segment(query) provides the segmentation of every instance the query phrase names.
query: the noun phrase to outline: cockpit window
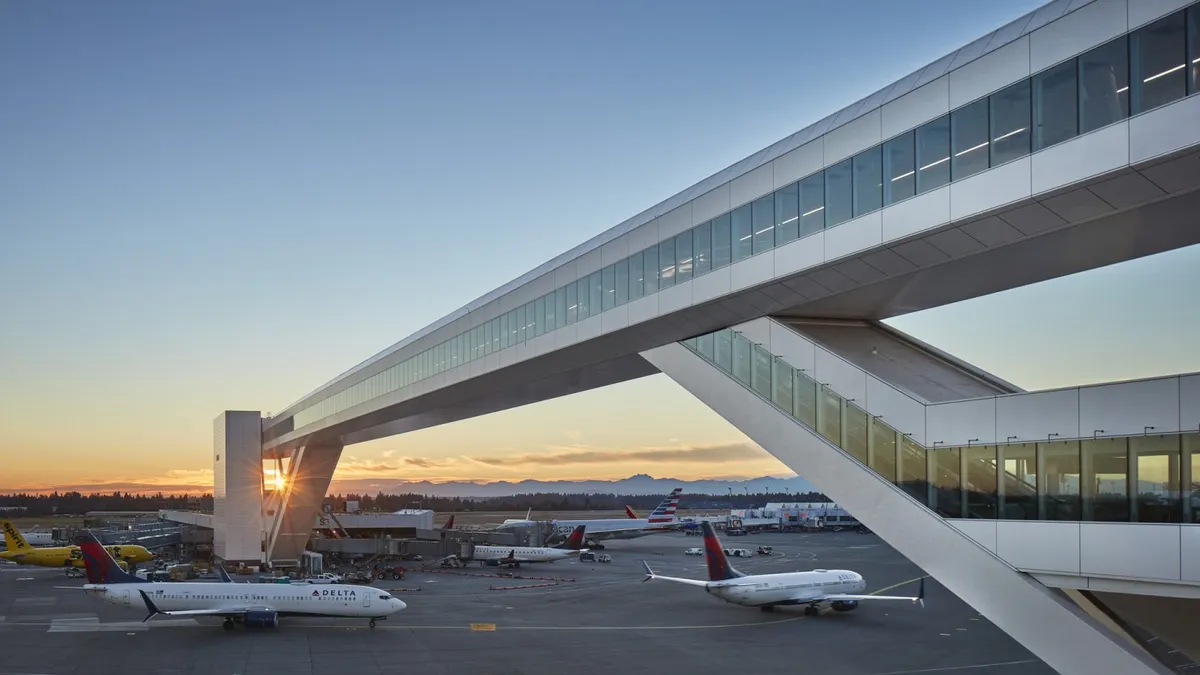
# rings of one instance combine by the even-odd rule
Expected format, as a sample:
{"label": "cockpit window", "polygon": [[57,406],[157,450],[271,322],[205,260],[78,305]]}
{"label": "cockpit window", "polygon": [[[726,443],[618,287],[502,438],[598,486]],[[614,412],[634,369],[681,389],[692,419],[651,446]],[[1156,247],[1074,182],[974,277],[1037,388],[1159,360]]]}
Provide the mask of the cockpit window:
{"label": "cockpit window", "polygon": [[384,600],[390,600],[392,596],[385,594],[385,595],[381,595],[380,594],[379,599]]}

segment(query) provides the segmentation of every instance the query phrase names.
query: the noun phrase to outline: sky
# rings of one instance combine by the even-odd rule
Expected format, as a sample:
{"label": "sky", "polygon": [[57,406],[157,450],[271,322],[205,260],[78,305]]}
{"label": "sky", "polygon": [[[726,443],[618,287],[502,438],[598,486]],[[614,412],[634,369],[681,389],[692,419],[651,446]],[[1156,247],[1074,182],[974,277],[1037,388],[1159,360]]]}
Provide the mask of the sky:
{"label": "sky", "polygon": [[[70,3],[52,1],[0,4],[0,410],[0,487],[211,486],[212,419],[223,409],[280,410],[315,387],[442,316],[642,210],[1038,6],[1038,2],[965,3],[952,0],[754,1],[427,3],[351,2]],[[661,374],[605,389],[346,449],[338,476],[422,479],[617,478],[637,473],[684,478],[786,474],[788,470]],[[1200,370],[1200,357],[1184,340],[1200,323],[1158,288],[1200,288],[1200,250],[1191,248],[896,319],[894,325],[1028,389]]]}

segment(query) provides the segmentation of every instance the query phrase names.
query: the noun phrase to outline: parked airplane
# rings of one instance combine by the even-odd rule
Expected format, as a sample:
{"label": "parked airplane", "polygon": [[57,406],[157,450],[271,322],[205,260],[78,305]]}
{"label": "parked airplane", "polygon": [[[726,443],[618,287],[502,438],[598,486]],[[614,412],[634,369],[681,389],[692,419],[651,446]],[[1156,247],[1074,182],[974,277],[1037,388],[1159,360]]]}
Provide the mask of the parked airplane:
{"label": "parked airplane", "polygon": [[768,612],[781,605],[804,605],[804,615],[816,616],[824,605],[842,613],[855,609],[862,600],[904,600],[924,605],[924,578],[921,579],[918,595],[914,597],[871,595],[860,594],[867,587],[864,578],[854,571],[817,569],[812,571],[754,575],[747,575],[738,571],[730,564],[712,527],[708,522],[703,522],[704,545],[709,576],[707,581],[657,575],[643,560],[647,575],[644,580],[661,579],[705,588],[708,593],[733,604],[755,607]]}
{"label": "parked airplane", "polygon": [[517,565],[521,563],[550,562],[576,556],[586,550],[583,546],[585,526],[580,524],[563,544],[553,547],[532,547],[484,545],[478,544],[473,547],[473,555],[467,560],[478,561],[495,561]]}
{"label": "parked airplane", "polygon": [[316,586],[308,584],[233,584],[227,574],[221,574],[226,583],[194,582],[159,583],[142,581],[120,570],[115,561],[92,535],[82,538],[80,545],[89,581],[80,588],[110,604],[131,607],[137,603],[143,605],[148,613],[143,623],[158,615],[181,617],[222,617],[225,630],[232,629],[238,622],[250,627],[277,628],[279,617],[351,617],[370,618],[369,627],[406,608],[406,603],[382,590],[370,587],[335,584]]}
{"label": "parked airplane", "polygon": [[[553,520],[552,524],[557,534],[564,535],[573,531],[576,527],[586,526],[590,543],[616,539],[631,539],[671,530],[680,523],[675,516],[682,488],[676,488],[663,500],[649,517],[645,519],[638,518],[629,506],[626,506],[626,518],[575,520]],[[506,520],[498,529],[509,529],[519,526],[532,524],[527,515],[527,520]],[[602,545],[591,548],[602,549]]]}
{"label": "parked airplane", "polygon": [[[19,564],[47,567],[68,568],[81,568],[86,567],[79,546],[33,547],[9,520],[0,522],[0,529],[3,529],[7,550],[0,552],[0,557]],[[153,556],[150,551],[140,545],[110,545],[105,548],[117,559],[129,565],[152,560]]]}
{"label": "parked airplane", "polygon": [[55,543],[52,532],[39,530],[36,526],[33,529],[20,532],[28,544],[35,546],[49,546]]}

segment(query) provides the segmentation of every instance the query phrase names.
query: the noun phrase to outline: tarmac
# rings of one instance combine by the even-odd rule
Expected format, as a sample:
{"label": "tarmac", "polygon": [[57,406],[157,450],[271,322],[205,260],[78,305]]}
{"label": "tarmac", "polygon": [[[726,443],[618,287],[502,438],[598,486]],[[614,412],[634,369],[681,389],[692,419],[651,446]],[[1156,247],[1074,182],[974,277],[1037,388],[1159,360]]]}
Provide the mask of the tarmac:
{"label": "tarmac", "polygon": [[[643,559],[658,573],[705,579],[705,558],[682,553],[702,540],[674,533],[607,543],[613,563],[583,563],[573,559],[512,569],[515,578],[498,576],[495,568],[470,567],[457,573],[410,571],[404,580],[373,583],[402,597],[409,607],[371,630],[362,619],[281,619],[279,628],[222,630],[219,620],[157,618],[142,624],[143,610],[107,605],[76,590],[55,587],[83,585],[55,570],[0,565],[0,675],[164,675],[187,674],[269,675],[412,673],[423,675],[562,674],[566,672],[682,673],[811,672],[827,675],[1053,675],[1053,670],[931,579],[927,579],[925,607],[904,602],[863,602],[855,611],[804,617],[800,607],[779,608],[771,613],[728,604],[694,587],[662,581],[644,582]],[[846,533],[758,534],[724,540],[726,547],[775,546],[774,555],[732,560],[735,567],[750,574],[828,568],[850,569],[865,575],[869,592],[915,596],[923,572],[874,535]]]}

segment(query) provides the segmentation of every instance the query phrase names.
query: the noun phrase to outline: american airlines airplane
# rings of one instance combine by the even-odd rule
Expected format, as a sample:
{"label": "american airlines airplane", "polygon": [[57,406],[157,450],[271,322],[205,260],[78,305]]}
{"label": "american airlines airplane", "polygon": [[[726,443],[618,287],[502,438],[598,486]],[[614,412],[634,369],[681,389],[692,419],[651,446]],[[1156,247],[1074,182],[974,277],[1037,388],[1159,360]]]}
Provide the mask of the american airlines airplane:
{"label": "american airlines airplane", "polygon": [[[617,539],[631,539],[667,531],[680,524],[675,515],[682,488],[676,488],[663,500],[649,517],[645,519],[638,518],[626,507],[628,518],[595,519],[583,520],[553,520],[552,524],[557,534],[563,535],[571,532],[579,526],[586,526],[588,534],[587,539],[593,542]],[[524,520],[508,519],[496,529],[502,530],[532,524],[528,517]],[[593,548],[603,548],[601,545]]]}
{"label": "american airlines airplane", "polygon": [[181,617],[223,617],[223,627],[230,631],[238,622],[249,627],[276,628],[280,617],[313,617],[368,618],[370,627],[405,608],[407,604],[383,590],[363,586],[334,584],[323,585],[299,584],[244,584],[193,582],[146,582],[124,572],[93,536],[87,535],[80,543],[89,582],[80,588],[108,603],[126,607],[144,606],[148,613],[143,623],[158,615]]}
{"label": "american airlines airplane", "polygon": [[836,611],[843,612],[854,610],[860,601],[889,600],[901,600],[924,604],[924,578],[921,579],[918,595],[914,597],[863,595],[866,585],[862,576],[850,570],[825,570],[755,575],[747,575],[738,571],[730,564],[710,523],[703,521],[704,545],[709,576],[707,581],[657,575],[643,560],[647,575],[643,582],[658,579],[702,587],[710,594],[728,602],[743,606],[758,607],[767,613],[782,605],[804,605],[805,616],[816,616],[824,605]]}

